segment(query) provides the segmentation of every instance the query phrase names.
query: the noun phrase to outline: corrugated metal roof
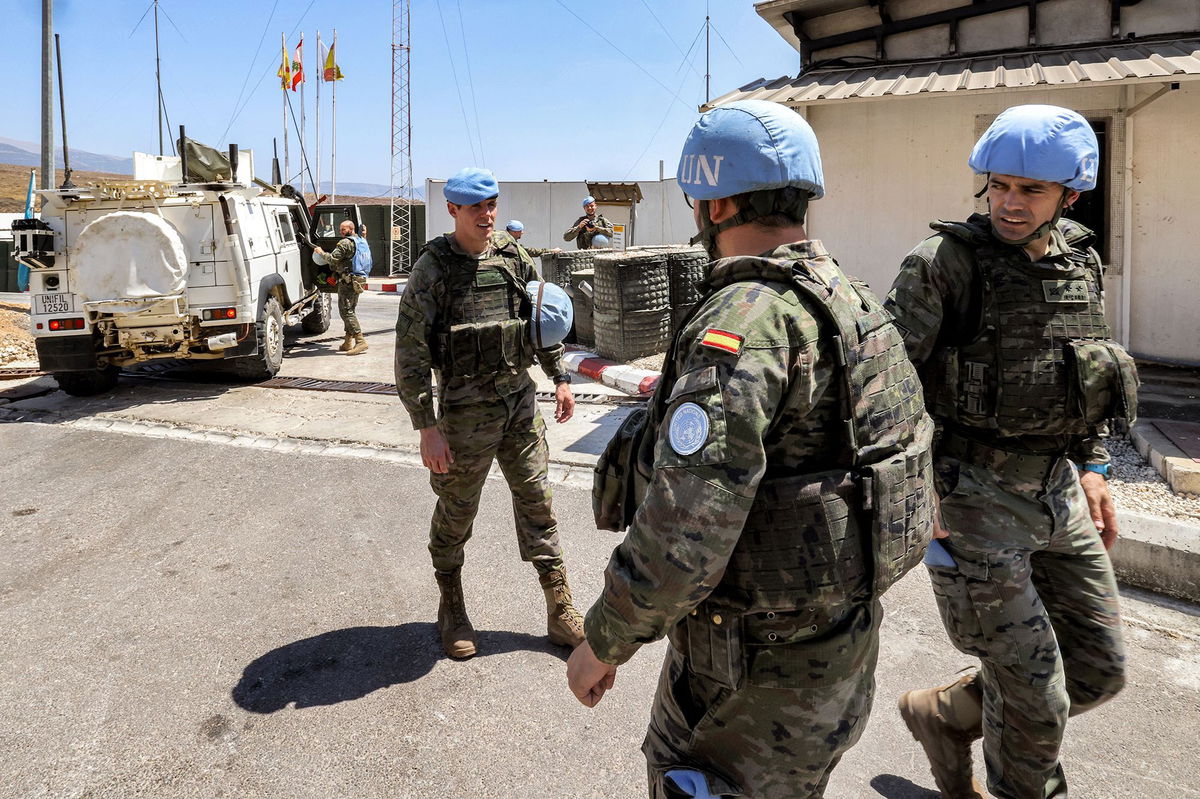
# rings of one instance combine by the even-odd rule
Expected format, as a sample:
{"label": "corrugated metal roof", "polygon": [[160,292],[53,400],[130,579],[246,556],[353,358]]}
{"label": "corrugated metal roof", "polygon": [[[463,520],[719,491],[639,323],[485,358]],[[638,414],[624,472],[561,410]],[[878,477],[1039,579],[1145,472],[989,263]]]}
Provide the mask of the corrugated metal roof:
{"label": "corrugated metal roof", "polygon": [[905,63],[891,63],[859,67],[816,68],[793,79],[787,76],[770,81],[760,80],[711,101],[710,107],[737,100],[760,99],[795,105],[816,102],[980,90],[1051,88],[1081,84],[1107,84],[1136,81],[1166,80],[1190,76],[1200,78],[1200,38],[1152,41],[1125,41],[1093,46]]}

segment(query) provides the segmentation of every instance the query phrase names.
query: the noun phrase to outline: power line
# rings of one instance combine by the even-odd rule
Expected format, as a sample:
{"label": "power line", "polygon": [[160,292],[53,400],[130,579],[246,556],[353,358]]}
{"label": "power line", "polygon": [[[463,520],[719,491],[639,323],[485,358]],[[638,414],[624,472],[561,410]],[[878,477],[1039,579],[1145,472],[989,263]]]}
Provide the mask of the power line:
{"label": "power line", "polygon": [[745,66],[738,56],[737,54],[724,38],[719,29],[714,25],[710,25],[717,33],[719,38],[733,56],[739,65],[744,67]]}
{"label": "power line", "polygon": [[471,137],[470,124],[465,107],[465,103],[462,96],[462,88],[457,73],[454,55],[452,51],[444,18],[441,0],[436,0],[439,15],[452,71],[452,75],[454,79],[464,122],[464,127],[472,153],[473,165],[478,166],[479,160],[475,150],[475,142]]}
{"label": "power line", "polygon": [[[249,104],[258,88],[267,77],[273,74],[269,62],[266,69],[242,104],[235,113],[233,118],[230,123],[230,128],[236,120]],[[299,28],[314,4],[316,0],[310,0],[308,5],[297,21],[291,32],[286,35],[292,36]]]}
{"label": "power line", "polygon": [[[629,178],[648,152],[671,113],[673,106],[668,105],[666,111],[642,151],[626,173],[625,178]],[[676,74],[681,71],[684,65],[692,63],[688,60],[705,28],[702,24],[679,65],[676,69]],[[685,74],[680,84],[681,92],[689,77]]]}
{"label": "power line", "polygon": [[275,0],[267,21],[264,25],[257,48],[250,65],[246,72],[237,97],[233,105],[234,109],[226,128],[218,139],[218,143],[223,143],[233,123],[235,114],[242,99],[250,77],[253,72],[262,53],[262,48],[268,31],[278,6],[280,0]]}
{"label": "power line", "polygon": [[[645,0],[641,0],[643,5],[666,35],[679,53],[683,54],[686,61],[687,56],[671,34],[669,30],[654,11],[651,5]],[[688,62],[696,76],[701,78],[701,75],[692,64]]]}
{"label": "power line", "polygon": [[622,50],[569,7],[561,0],[555,0],[559,5],[626,59],[630,62],[657,84],[674,97],[675,100],[691,109],[692,107],[682,100],[677,93],[651,73],[636,60]]}
{"label": "power line", "polygon": [[460,30],[462,36],[468,80],[471,95],[481,162],[486,165],[487,161],[482,141],[482,129],[478,114],[476,94],[473,84],[473,79],[468,47],[462,15],[461,0],[456,0],[458,11]]}

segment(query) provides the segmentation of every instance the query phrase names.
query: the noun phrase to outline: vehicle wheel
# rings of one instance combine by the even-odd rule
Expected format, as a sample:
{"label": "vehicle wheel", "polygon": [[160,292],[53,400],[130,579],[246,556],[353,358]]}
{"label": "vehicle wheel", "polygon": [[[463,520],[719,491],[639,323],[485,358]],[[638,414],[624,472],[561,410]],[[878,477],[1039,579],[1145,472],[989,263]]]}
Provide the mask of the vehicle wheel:
{"label": "vehicle wheel", "polygon": [[259,351],[257,355],[239,357],[231,360],[230,365],[233,372],[240,377],[251,380],[265,380],[274,377],[281,367],[284,349],[284,329],[282,309],[276,297],[270,296],[264,306],[262,320],[256,324]]}
{"label": "vehicle wheel", "polygon": [[321,334],[327,331],[331,323],[332,315],[330,294],[326,292],[318,292],[316,299],[312,302],[312,309],[301,321],[302,330],[310,334]]}
{"label": "vehicle wheel", "polygon": [[66,393],[73,396],[93,396],[109,391],[117,385],[120,368],[110,365],[96,370],[83,371],[58,372],[53,374],[61,389]]}

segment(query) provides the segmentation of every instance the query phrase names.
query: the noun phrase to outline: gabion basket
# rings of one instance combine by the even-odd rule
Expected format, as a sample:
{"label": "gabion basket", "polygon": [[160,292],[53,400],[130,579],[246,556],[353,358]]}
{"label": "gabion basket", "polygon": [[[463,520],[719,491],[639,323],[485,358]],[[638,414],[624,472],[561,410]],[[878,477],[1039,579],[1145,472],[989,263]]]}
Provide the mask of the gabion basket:
{"label": "gabion basket", "polygon": [[570,292],[574,309],[574,337],[575,343],[589,348],[595,346],[595,339],[593,315],[594,270],[587,269],[578,271],[571,275],[571,285]]}
{"label": "gabion basket", "polygon": [[602,357],[624,362],[665,351],[670,339],[671,314],[669,308],[625,312],[603,311],[598,308],[594,312],[594,329],[596,350]]}
{"label": "gabion basket", "polygon": [[541,256],[542,272],[543,279],[557,284],[565,288],[570,285],[570,278],[572,274],[578,271],[591,268],[597,251],[585,250],[566,250],[559,252],[550,252]]}
{"label": "gabion basket", "polygon": [[705,277],[708,264],[708,256],[702,248],[671,249],[668,253],[668,267],[672,333],[678,329],[700,297],[699,282]]}
{"label": "gabion basket", "polygon": [[594,304],[597,311],[624,313],[670,309],[669,283],[666,251],[643,250],[630,253],[616,252],[598,254],[595,258],[595,291]]}

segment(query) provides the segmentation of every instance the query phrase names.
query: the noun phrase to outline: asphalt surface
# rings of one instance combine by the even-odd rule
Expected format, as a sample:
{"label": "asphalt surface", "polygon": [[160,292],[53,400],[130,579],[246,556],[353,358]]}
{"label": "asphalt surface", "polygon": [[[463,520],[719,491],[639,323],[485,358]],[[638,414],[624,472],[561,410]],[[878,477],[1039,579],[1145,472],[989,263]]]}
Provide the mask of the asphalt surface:
{"label": "asphalt surface", "polygon": [[[644,795],[644,763],[638,750],[664,644],[648,646],[619,672],[616,688],[595,711],[579,706],[565,686],[564,652],[544,640],[544,606],[532,568],[518,560],[504,484],[490,480],[467,557],[466,591],[482,654],[462,663],[442,656],[433,624],[437,596],[424,544],[432,499],[424,470],[399,465],[94,432],[35,422],[0,423],[0,546],[7,555],[0,564],[0,667],[7,676],[0,686],[0,795],[7,797],[422,797],[477,796],[631,797]],[[1092,797],[1200,796],[1194,746],[1200,738],[1200,617],[1196,608],[1126,595],[1130,687],[1113,702],[1072,721],[1063,754],[1075,796]],[[893,710],[900,691],[946,680],[971,662],[946,643],[924,574],[917,570],[888,594],[875,712],[863,739],[835,771],[827,797],[921,799],[936,796],[919,749]],[[560,485],[555,495],[567,560],[580,603],[586,607],[602,587],[601,572],[617,536],[592,530],[589,493]]]}

